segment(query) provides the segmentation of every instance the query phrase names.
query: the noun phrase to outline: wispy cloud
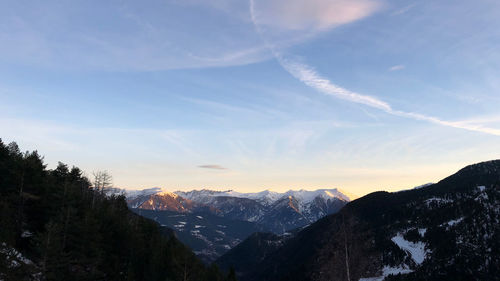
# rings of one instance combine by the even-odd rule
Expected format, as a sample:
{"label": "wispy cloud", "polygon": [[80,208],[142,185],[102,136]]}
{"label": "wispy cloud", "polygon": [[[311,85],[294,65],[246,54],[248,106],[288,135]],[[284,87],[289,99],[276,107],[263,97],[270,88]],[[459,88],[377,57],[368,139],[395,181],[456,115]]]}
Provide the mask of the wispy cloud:
{"label": "wispy cloud", "polygon": [[210,169],[219,170],[224,170],[228,169],[219,165],[210,164],[208,165],[199,165],[198,168]]}
{"label": "wispy cloud", "polygon": [[[308,86],[324,94],[352,102],[366,105],[383,111],[389,114],[406,118],[428,122],[444,126],[500,136],[500,129],[486,127],[479,124],[471,124],[466,122],[456,121],[449,121],[440,119],[436,117],[413,112],[407,112],[393,109],[390,104],[372,96],[360,94],[341,87],[335,84],[328,79],[322,76],[312,67],[296,60],[285,56],[270,42],[264,36],[260,21],[256,15],[255,6],[255,0],[250,0],[250,10],[251,18],[257,31],[270,49],[281,66],[293,76]],[[394,66],[399,68],[402,66]]]}
{"label": "wispy cloud", "polygon": [[405,66],[403,65],[395,65],[391,67],[390,66],[389,71],[397,71],[405,69]]}
{"label": "wispy cloud", "polygon": [[403,7],[396,10],[392,13],[393,16],[405,14],[406,13],[412,9],[416,6],[416,3],[414,3]]}
{"label": "wispy cloud", "polygon": [[440,119],[436,117],[421,114],[412,112],[407,112],[396,110],[392,110],[387,113],[389,113],[398,116],[404,117],[416,120],[426,121],[432,123],[444,126],[472,131],[484,133],[492,135],[500,136],[500,129],[492,128],[484,126],[480,124],[472,124],[467,121],[449,121]]}
{"label": "wispy cloud", "polygon": [[277,53],[276,57],[282,67],[295,77],[310,87],[313,88],[322,93],[342,99],[376,108],[392,115],[403,117],[411,119],[425,121],[444,126],[462,129],[500,136],[500,129],[486,127],[479,124],[470,124],[470,122],[454,121],[450,121],[439,119],[439,118],[418,113],[401,111],[393,109],[391,105],[375,97],[365,95],[350,91],[334,84],[329,80],[321,76],[310,66],[300,63],[295,62],[285,58],[281,54]]}
{"label": "wispy cloud", "polygon": [[376,98],[369,96],[360,94],[353,92],[334,84],[327,79],[321,76],[311,67],[302,63],[299,63],[285,57],[276,51],[276,57],[282,67],[296,78],[303,82],[303,83],[328,95],[334,96],[342,99],[357,103],[363,104],[390,112],[391,108],[390,105]]}
{"label": "wispy cloud", "polygon": [[287,117],[290,115],[286,112],[266,107],[258,106],[253,106],[249,105],[241,106],[216,101],[197,98],[183,97],[182,99],[190,103],[211,109],[219,114],[226,112],[235,113],[242,115],[246,115],[255,118],[259,117],[259,118],[272,116],[274,118],[282,119]]}
{"label": "wispy cloud", "polygon": [[[27,6],[18,3],[8,6],[0,4],[0,36],[2,43],[0,47],[0,59],[12,63],[64,69],[82,69],[116,71],[146,71],[243,65],[259,62],[273,58],[253,33],[247,32],[249,20],[239,17],[229,17],[230,13],[221,11],[224,7],[248,12],[244,3],[232,4],[227,1],[207,1],[215,4],[205,6],[203,17],[198,17],[196,23],[191,20],[199,8],[192,5],[179,6],[175,1],[158,1],[143,5],[138,10],[138,2],[126,0],[116,4],[77,0],[70,4],[50,0],[42,3],[33,3]],[[94,22],[108,22],[107,26],[104,30]],[[221,8],[214,9],[206,8],[214,5]],[[100,13],[95,12],[95,6],[99,6]],[[224,21],[216,20],[222,16],[226,17]],[[94,21],[85,20],[91,15]],[[202,25],[204,31],[199,33]],[[178,31],[179,26],[184,32]],[[80,8],[75,10],[75,5]]]}
{"label": "wispy cloud", "polygon": [[279,28],[301,30],[309,28],[325,29],[355,21],[365,17],[378,10],[381,6],[381,2],[374,0],[275,0],[267,1],[257,1],[256,8],[259,12],[258,15],[260,24],[272,26]]}

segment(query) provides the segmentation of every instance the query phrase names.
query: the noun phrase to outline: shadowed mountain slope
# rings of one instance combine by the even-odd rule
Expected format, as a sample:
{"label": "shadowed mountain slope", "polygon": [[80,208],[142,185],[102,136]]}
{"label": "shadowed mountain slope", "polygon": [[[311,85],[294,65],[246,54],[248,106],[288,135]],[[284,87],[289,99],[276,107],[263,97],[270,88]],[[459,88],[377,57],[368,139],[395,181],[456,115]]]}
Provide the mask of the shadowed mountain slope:
{"label": "shadowed mountain slope", "polygon": [[383,192],[375,192],[353,201],[336,214],[324,218],[304,229],[264,258],[252,271],[245,270],[241,280],[360,280],[364,278],[373,278],[365,280],[439,280],[447,279],[462,280],[495,280],[500,273],[500,161],[496,160],[469,166],[435,184],[417,189],[393,193]]}

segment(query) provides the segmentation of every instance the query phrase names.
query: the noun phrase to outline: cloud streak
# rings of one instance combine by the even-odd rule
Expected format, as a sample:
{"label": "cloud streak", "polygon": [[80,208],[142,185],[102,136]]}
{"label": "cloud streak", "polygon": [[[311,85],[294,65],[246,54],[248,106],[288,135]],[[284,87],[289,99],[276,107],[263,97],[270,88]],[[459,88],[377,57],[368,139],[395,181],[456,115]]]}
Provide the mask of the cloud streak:
{"label": "cloud streak", "polygon": [[327,79],[321,76],[310,66],[300,63],[294,61],[284,57],[282,54],[275,52],[277,59],[281,66],[293,76],[308,86],[317,90],[325,94],[349,101],[366,105],[386,111],[391,111],[390,105],[376,98],[369,96],[360,94],[353,92],[334,84]]}
{"label": "cloud streak", "polygon": [[[375,97],[354,92],[339,86],[335,84],[328,79],[322,76],[312,67],[304,63],[298,62],[294,59],[287,57],[277,50],[275,46],[266,39],[255,11],[255,0],[249,0],[251,18],[257,32],[272,52],[276,59],[282,67],[294,77],[302,82],[306,85],[324,94],[355,103],[361,104],[381,110],[389,114],[410,119],[429,122],[438,125],[493,135],[500,136],[500,129],[486,127],[479,124],[472,124],[466,121],[449,121],[440,119],[436,117],[413,112],[407,112],[393,109],[390,104]],[[400,66],[396,66],[397,70],[402,68]]]}
{"label": "cloud streak", "polygon": [[283,68],[296,78],[308,86],[327,95],[331,96],[352,102],[366,105],[383,111],[389,114],[402,117],[421,121],[425,121],[444,126],[500,136],[500,129],[486,127],[479,124],[472,124],[466,121],[450,121],[439,119],[439,118],[418,113],[401,111],[393,109],[391,105],[375,97],[374,97],[353,92],[334,84],[329,80],[323,77],[319,74],[311,67],[302,63],[298,63],[284,57],[280,54],[275,52],[277,59]]}
{"label": "cloud streak", "polygon": [[406,67],[403,65],[395,65],[391,67],[390,66],[389,71],[397,71],[402,70]]}
{"label": "cloud streak", "polygon": [[226,170],[228,169],[219,165],[210,164],[208,165],[199,165],[198,168],[208,169],[221,170]]}
{"label": "cloud streak", "polygon": [[401,8],[397,10],[392,13],[393,16],[401,15],[406,13],[412,9],[416,6],[416,3],[414,3],[409,5],[408,5]]}

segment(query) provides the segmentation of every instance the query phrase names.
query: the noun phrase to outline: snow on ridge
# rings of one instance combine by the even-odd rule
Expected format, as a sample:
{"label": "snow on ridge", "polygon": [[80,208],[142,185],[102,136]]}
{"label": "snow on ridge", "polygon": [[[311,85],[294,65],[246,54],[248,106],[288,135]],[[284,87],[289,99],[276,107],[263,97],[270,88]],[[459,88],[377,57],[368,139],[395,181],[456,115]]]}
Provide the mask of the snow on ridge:
{"label": "snow on ridge", "polygon": [[398,232],[398,234],[390,239],[401,249],[406,252],[410,254],[415,263],[419,265],[424,261],[429,251],[425,249],[426,244],[422,242],[412,242],[405,240],[402,234]]}
{"label": "snow on ridge", "polygon": [[385,279],[388,275],[407,274],[413,272],[413,270],[409,269],[407,265],[403,264],[402,266],[396,267],[385,266],[382,270],[382,276],[375,277],[361,278],[360,277],[359,281],[381,281]]}
{"label": "snow on ridge", "polygon": [[125,195],[130,201],[130,199],[134,199],[141,196],[145,196],[152,195],[157,193],[162,192],[162,188],[158,187],[154,187],[154,188],[145,189],[141,190],[125,190]]}
{"label": "snow on ridge", "polygon": [[169,196],[175,198],[179,197],[180,196],[175,193],[170,192],[166,191],[163,191],[163,190],[159,192],[154,194],[154,195],[163,196]]}
{"label": "snow on ridge", "polygon": [[424,184],[417,186],[416,186],[412,189],[419,189],[435,184],[431,182],[429,183]]}
{"label": "snow on ridge", "polygon": [[319,196],[320,197],[327,200],[328,199],[337,198],[346,201],[350,201],[349,197],[338,190],[339,189],[333,188],[335,189],[320,189],[312,191],[302,189],[300,190],[289,190],[283,195],[288,196],[292,196],[304,203],[309,203]]}
{"label": "snow on ridge", "polygon": [[231,190],[223,191],[214,191],[205,189],[201,190],[195,190],[186,192],[180,191],[176,191],[175,193],[187,199],[195,201],[207,201],[209,197],[215,197],[226,196],[251,199],[260,201],[265,204],[270,204],[275,202],[280,199],[291,196],[295,197],[298,200],[306,204],[311,202],[319,196],[324,199],[328,199],[337,198],[346,201],[350,201],[350,199],[347,195],[335,188],[336,189],[320,189],[312,191],[302,189],[300,190],[289,190],[283,193],[266,190],[260,192],[250,193],[243,193]]}
{"label": "snow on ridge", "polygon": [[335,198],[345,201],[350,201],[352,198],[342,191],[336,188],[330,189],[306,190],[302,189],[298,190],[289,190],[285,192],[277,192],[269,190],[269,189],[258,192],[250,193],[243,193],[232,190],[218,191],[206,189],[186,191],[180,191],[170,192],[158,187],[140,190],[125,190],[125,194],[128,200],[132,200],[142,196],[159,195],[167,195],[176,198],[179,196],[186,199],[200,203],[210,203],[214,198],[226,196],[229,197],[244,198],[256,200],[265,205],[270,205],[281,199],[292,196],[296,199],[303,205],[311,203],[315,198],[319,197],[326,200]]}

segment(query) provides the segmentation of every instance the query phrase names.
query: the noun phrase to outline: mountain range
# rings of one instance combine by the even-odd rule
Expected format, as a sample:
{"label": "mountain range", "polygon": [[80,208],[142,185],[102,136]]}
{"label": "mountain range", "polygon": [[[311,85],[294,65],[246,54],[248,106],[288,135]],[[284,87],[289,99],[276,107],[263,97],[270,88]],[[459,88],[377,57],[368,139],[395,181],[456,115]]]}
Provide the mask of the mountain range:
{"label": "mountain range", "polygon": [[205,189],[200,190],[168,192],[159,188],[151,188],[142,190],[113,190],[114,193],[124,193],[130,208],[135,212],[152,219],[164,226],[169,227],[175,230],[179,239],[190,247],[202,258],[207,262],[211,262],[246,238],[253,233],[265,231],[281,235],[294,229],[301,228],[314,222],[320,218],[336,212],[342,208],[351,199],[338,189],[321,189],[313,191],[301,190],[292,190],[282,193],[267,190],[256,193],[241,193],[230,190],[226,191],[217,191]]}

